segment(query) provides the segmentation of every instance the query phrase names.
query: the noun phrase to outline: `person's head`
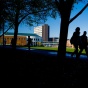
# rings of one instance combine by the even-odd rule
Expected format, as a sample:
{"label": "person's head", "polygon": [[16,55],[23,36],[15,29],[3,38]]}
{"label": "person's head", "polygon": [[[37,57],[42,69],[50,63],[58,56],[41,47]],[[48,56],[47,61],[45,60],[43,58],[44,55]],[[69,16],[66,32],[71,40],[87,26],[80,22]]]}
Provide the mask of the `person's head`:
{"label": "person's head", "polygon": [[29,36],[28,36],[29,38],[31,37]]}
{"label": "person's head", "polygon": [[76,27],[75,31],[78,32],[80,32],[80,27]]}
{"label": "person's head", "polygon": [[85,30],[83,34],[86,35],[87,33]]}

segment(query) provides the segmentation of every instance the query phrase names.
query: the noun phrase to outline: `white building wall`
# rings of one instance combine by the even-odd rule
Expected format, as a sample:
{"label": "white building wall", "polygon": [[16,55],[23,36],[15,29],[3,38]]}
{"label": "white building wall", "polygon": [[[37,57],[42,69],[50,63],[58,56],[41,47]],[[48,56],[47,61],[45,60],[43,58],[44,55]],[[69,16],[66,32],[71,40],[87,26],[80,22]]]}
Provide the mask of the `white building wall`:
{"label": "white building wall", "polygon": [[42,37],[42,26],[36,26],[38,27],[34,27],[34,33]]}
{"label": "white building wall", "polygon": [[[43,41],[42,37],[38,36],[30,36],[30,37],[32,40],[32,45],[35,46],[39,44],[37,43],[41,43]],[[28,40],[28,35],[27,38]]]}

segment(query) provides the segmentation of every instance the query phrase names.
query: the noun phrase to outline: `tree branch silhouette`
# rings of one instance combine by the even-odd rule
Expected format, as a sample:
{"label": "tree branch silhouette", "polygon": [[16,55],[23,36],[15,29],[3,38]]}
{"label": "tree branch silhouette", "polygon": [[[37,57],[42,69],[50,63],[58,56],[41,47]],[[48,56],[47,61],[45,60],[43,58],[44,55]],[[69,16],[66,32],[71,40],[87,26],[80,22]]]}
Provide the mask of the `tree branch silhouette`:
{"label": "tree branch silhouette", "polygon": [[4,33],[0,35],[0,37],[4,35],[10,28],[11,30],[11,28],[13,24],[4,32]]}
{"label": "tree branch silhouette", "polygon": [[88,3],[87,3],[80,12],[77,13],[74,17],[70,19],[69,24],[75,19],[87,8],[88,4]]}

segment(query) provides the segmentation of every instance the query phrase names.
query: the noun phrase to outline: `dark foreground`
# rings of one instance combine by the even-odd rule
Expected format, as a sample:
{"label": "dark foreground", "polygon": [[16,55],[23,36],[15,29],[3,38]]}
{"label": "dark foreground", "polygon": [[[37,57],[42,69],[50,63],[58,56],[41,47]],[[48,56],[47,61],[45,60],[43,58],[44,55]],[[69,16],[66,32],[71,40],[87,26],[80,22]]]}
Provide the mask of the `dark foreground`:
{"label": "dark foreground", "polygon": [[62,64],[62,62],[58,62],[57,58],[53,56],[39,55],[41,54],[30,52],[31,51],[26,51],[18,50],[14,51],[11,49],[6,49],[0,48],[0,86],[13,87],[21,87],[38,88],[51,88],[49,87],[58,88],[78,88],[82,87],[84,88],[88,88],[88,61],[70,59],[66,58]]}

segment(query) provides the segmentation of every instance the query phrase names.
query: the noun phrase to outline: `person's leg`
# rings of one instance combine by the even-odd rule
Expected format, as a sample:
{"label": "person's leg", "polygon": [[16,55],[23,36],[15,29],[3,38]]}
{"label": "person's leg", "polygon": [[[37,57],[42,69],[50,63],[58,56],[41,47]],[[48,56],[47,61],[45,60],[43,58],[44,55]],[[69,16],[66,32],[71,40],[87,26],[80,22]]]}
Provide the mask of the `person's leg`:
{"label": "person's leg", "polygon": [[30,44],[28,47],[30,51]]}
{"label": "person's leg", "polygon": [[72,52],[72,57],[75,53],[76,55],[76,49],[75,47],[73,54]]}
{"label": "person's leg", "polygon": [[74,52],[71,53],[71,56],[72,58],[75,53],[75,49],[76,50],[74,46]]}
{"label": "person's leg", "polygon": [[76,58],[78,59],[79,58],[78,51],[78,45],[76,45],[76,51],[75,49]]}
{"label": "person's leg", "polygon": [[85,47],[85,51],[88,58],[88,52],[87,47]]}
{"label": "person's leg", "polygon": [[78,51],[78,49],[76,48],[78,48],[76,44],[74,44],[74,51],[71,55],[73,58],[73,55],[77,53]]}
{"label": "person's leg", "polygon": [[83,48],[80,48],[80,50],[78,54],[78,56],[80,56],[83,50]]}

